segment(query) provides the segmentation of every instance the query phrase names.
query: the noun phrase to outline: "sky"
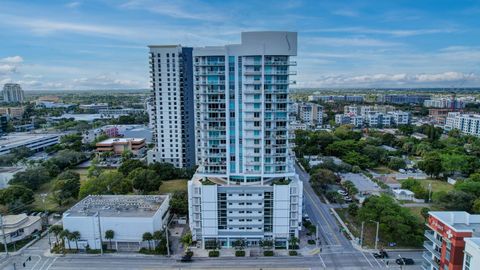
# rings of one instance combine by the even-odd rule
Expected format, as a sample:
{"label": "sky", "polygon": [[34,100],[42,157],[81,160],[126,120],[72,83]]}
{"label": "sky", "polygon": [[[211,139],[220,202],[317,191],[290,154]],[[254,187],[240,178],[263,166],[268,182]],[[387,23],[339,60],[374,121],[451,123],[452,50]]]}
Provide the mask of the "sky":
{"label": "sky", "polygon": [[227,0],[193,1],[181,0],[80,0],[76,1],[44,0],[0,0],[0,85],[9,82],[18,82],[26,90],[130,89],[149,88],[148,55],[147,45],[178,44],[189,47],[240,43],[240,31],[281,30],[298,32],[298,44],[296,87],[334,88],[373,87],[480,87],[480,1],[456,0],[379,0],[343,1],[327,0],[252,0],[233,1]]}

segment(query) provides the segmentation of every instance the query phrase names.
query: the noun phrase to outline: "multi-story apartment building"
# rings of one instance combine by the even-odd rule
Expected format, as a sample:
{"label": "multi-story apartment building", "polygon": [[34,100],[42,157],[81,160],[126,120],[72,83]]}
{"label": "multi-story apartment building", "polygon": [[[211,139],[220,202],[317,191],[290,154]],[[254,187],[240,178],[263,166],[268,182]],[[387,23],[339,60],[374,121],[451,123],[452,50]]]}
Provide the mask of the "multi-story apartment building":
{"label": "multi-story apartment building", "polygon": [[387,113],[392,116],[392,122],[396,125],[406,125],[410,123],[410,115],[408,112],[398,111],[395,111]]}
{"label": "multi-story apartment building", "polygon": [[298,113],[300,120],[310,125],[322,125],[323,121],[323,106],[317,105],[319,104],[309,103],[301,103],[299,104],[298,105]]}
{"label": "multi-story apartment building", "polygon": [[426,100],[430,99],[430,95],[398,95],[392,94],[394,95],[384,95],[379,97],[378,101],[387,103],[398,104],[423,104]]}
{"label": "multi-story apartment building", "polygon": [[4,103],[5,102],[23,102],[24,100],[24,92],[19,84],[12,83],[8,83],[4,85],[2,94]]}
{"label": "multi-story apartment building", "polygon": [[450,112],[447,116],[445,124],[444,129],[448,131],[454,129],[458,129],[462,133],[476,136],[480,136],[480,114],[462,114],[458,112]]}
{"label": "multi-story apartment building", "polygon": [[258,245],[262,239],[273,239],[277,246],[286,246],[289,238],[298,234],[301,227],[302,209],[302,183],[294,171],[291,150],[288,108],[289,102],[290,66],[295,65],[291,58],[297,54],[297,34],[293,32],[246,32],[241,34],[241,44],[212,47],[195,48],[193,53],[194,59],[195,93],[195,123],[198,168],[194,177],[188,182],[189,204],[189,224],[194,239],[207,246],[215,240],[225,247],[231,247],[234,240],[243,239],[250,246]]}
{"label": "multi-story apartment building", "polygon": [[473,237],[479,237],[480,230],[480,215],[472,215],[466,212],[444,211],[429,212],[428,223],[426,224],[428,228],[425,232],[426,241],[424,241],[424,246],[426,250],[423,254],[424,260],[421,267],[426,270],[461,270],[463,265],[464,259],[465,239]]}
{"label": "multi-story apartment building", "polygon": [[352,96],[346,95],[340,96],[342,95],[332,96],[322,96],[312,95],[308,97],[309,102],[310,101],[314,101],[331,102],[347,102],[360,103],[364,101],[364,97],[362,96]]}
{"label": "multi-story apartment building", "polygon": [[424,105],[425,107],[434,108],[446,108],[455,110],[456,109],[460,109],[465,108],[466,103],[462,100],[457,99],[453,98],[441,98],[437,99],[432,99],[426,100],[424,101]]}
{"label": "multi-story apartment building", "polygon": [[473,270],[477,268],[474,268],[480,266],[480,238],[476,237],[472,238],[467,238],[464,240],[465,242],[464,259],[463,266],[462,270]]}
{"label": "multi-story apartment building", "polygon": [[336,124],[351,124],[356,127],[360,127],[366,124],[370,127],[387,127],[392,125],[404,125],[410,123],[410,115],[408,112],[398,111],[394,111],[392,106],[344,106],[344,114],[339,114],[335,115],[335,120]]}
{"label": "multi-story apartment building", "polygon": [[148,152],[147,157],[149,163],[154,162],[165,162],[170,163],[178,167],[191,167],[195,165],[195,146],[193,92],[193,77],[192,48],[175,45],[167,45],[163,46],[149,46],[150,50],[150,69],[152,88],[152,100],[154,136],[155,148]]}

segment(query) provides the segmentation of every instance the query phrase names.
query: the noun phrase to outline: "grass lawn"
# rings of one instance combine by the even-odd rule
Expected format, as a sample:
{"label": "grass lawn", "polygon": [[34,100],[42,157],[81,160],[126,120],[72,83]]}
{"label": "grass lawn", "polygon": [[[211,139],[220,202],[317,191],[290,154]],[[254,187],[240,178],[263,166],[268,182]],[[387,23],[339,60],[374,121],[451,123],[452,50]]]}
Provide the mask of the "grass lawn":
{"label": "grass lawn", "polygon": [[453,186],[449,184],[446,182],[438,180],[420,180],[420,183],[421,181],[423,187],[428,190],[429,188],[429,184],[431,184],[433,193],[441,191],[445,191],[447,192],[451,190],[453,190]]}
{"label": "grass lawn", "polygon": [[163,181],[161,186],[159,190],[161,194],[168,193],[172,193],[176,191],[187,191],[187,180],[183,179],[178,179],[174,180],[171,180]]}
{"label": "grass lawn", "polygon": [[383,166],[379,166],[377,167],[372,169],[372,171],[373,171],[380,174],[386,174],[395,173],[395,171],[388,168],[389,167]]}
{"label": "grass lawn", "polygon": [[[88,176],[88,168],[79,168],[75,169],[71,169],[72,171],[77,172],[80,176],[80,181],[83,182],[87,180],[88,179],[87,174]],[[113,168],[105,169],[105,168],[102,170],[109,171],[114,171],[117,169],[111,169]]]}

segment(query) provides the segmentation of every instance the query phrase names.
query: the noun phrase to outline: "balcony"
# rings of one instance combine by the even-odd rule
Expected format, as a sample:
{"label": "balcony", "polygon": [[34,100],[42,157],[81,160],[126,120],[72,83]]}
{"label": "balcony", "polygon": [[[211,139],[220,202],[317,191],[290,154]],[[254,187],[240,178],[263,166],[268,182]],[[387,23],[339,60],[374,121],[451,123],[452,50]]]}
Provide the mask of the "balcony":
{"label": "balcony", "polygon": [[439,263],[437,262],[433,259],[432,258],[432,253],[431,253],[427,251],[425,251],[422,256],[426,263],[431,265],[437,268],[439,267]]}
{"label": "balcony", "polygon": [[423,246],[430,252],[435,256],[438,258],[440,258],[441,255],[439,251],[435,250],[434,245],[433,247],[433,242],[429,241],[424,241],[424,242]]}
{"label": "balcony", "polygon": [[263,73],[260,71],[252,71],[248,70],[250,71],[244,71],[244,75],[248,76],[255,75],[260,75]]}
{"label": "balcony", "polygon": [[198,62],[194,63],[194,66],[225,66],[225,62],[223,61],[213,61],[211,62]]}
{"label": "balcony", "polygon": [[225,73],[225,71],[200,71],[194,74],[201,76],[214,75],[224,75]]}
{"label": "balcony", "polygon": [[225,85],[225,81],[224,80],[220,80],[218,81],[197,81],[196,80],[195,85]]}
{"label": "balcony", "polygon": [[432,230],[426,230],[424,234],[425,237],[434,243],[438,246],[440,247],[442,246],[442,242],[435,238],[434,233]]}
{"label": "balcony", "polygon": [[244,81],[244,84],[247,85],[260,85],[262,82],[259,80],[255,80],[253,81]]}

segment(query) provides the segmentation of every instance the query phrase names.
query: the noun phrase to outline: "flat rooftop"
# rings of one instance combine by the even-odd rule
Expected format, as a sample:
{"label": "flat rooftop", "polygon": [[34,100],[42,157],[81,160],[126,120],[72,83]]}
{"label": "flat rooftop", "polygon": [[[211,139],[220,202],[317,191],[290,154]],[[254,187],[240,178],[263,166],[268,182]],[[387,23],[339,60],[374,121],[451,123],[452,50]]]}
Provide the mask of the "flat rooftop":
{"label": "flat rooftop", "polygon": [[57,137],[60,135],[58,134],[45,134],[23,133],[11,133],[7,135],[0,137],[0,147],[16,147],[25,144],[38,141],[38,140],[50,138]]}
{"label": "flat rooftop", "polygon": [[352,173],[342,173],[344,174],[339,174],[343,181],[350,181],[353,183],[360,193],[365,192],[365,193],[372,192],[379,192],[380,190],[379,186],[374,182],[362,174]]}
{"label": "flat rooftop", "polygon": [[458,232],[472,232],[473,236],[480,237],[480,215],[472,215],[467,212],[463,211],[430,211],[429,214],[454,230]]}
{"label": "flat rooftop", "polygon": [[121,144],[125,144],[130,142],[137,143],[141,143],[145,141],[145,138],[110,138],[103,141],[97,143],[97,145],[102,145]]}
{"label": "flat rooftop", "polygon": [[472,237],[474,238],[464,238],[465,242],[470,242],[471,245],[477,248],[480,248],[480,238],[476,237]]}
{"label": "flat rooftop", "polygon": [[98,211],[101,217],[152,217],[158,210],[167,198],[170,195],[89,195],[64,213],[64,217],[79,217],[94,216]]}

